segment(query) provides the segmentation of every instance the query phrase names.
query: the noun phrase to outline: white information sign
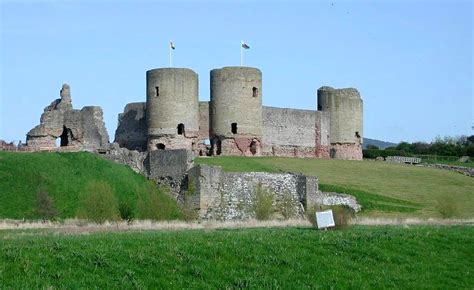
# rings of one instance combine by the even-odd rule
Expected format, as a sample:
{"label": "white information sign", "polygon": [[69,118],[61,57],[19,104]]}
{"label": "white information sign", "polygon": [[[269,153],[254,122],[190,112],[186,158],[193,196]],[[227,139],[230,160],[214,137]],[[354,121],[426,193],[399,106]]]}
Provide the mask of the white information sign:
{"label": "white information sign", "polygon": [[316,218],[318,229],[322,229],[335,226],[334,218],[333,217],[333,213],[331,209],[329,210],[328,210],[320,212],[316,212]]}

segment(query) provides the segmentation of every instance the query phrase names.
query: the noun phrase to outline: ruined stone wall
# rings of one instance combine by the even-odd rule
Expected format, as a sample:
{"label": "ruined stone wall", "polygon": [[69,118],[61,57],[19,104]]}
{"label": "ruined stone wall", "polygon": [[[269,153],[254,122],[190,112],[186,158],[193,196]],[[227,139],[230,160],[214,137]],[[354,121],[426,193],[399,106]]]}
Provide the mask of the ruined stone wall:
{"label": "ruined stone wall", "polygon": [[124,112],[119,114],[118,119],[118,125],[115,134],[115,140],[120,146],[131,150],[146,151],[147,147],[147,136],[146,113],[146,102],[138,102],[136,103],[130,103],[125,106]]}
{"label": "ruined stone wall", "polygon": [[70,90],[69,85],[64,84],[60,92],[61,98],[54,101],[45,108],[40,120],[40,124],[30,130],[27,134],[27,147],[32,150],[50,150],[56,148],[56,140],[60,138],[62,147],[74,148],[78,150],[95,150],[108,147],[108,134],[103,121],[103,113],[101,108],[96,106],[87,106],[80,110],[73,109],[71,101]]}
{"label": "ruined stone wall", "polygon": [[130,150],[124,147],[120,147],[118,143],[112,143],[104,153],[99,155],[109,160],[126,165],[136,172],[143,175],[159,184],[169,186],[171,190],[170,194],[177,199],[181,190],[182,182],[186,172],[192,165],[192,156],[189,151],[184,149],[164,150],[158,150],[141,152],[134,150]]}
{"label": "ruined stone wall", "polygon": [[141,152],[134,150],[130,150],[125,147],[120,147],[119,143],[111,143],[105,154],[98,155],[110,160],[122,164],[129,166],[132,170],[147,177],[149,176],[148,169],[146,166],[145,161],[148,155],[148,152]]}
{"label": "ruined stone wall", "polygon": [[209,139],[210,121],[209,117],[210,113],[210,109],[209,102],[207,101],[203,101],[199,102],[199,140],[201,141],[207,139]]}
{"label": "ruined stone wall", "polygon": [[147,71],[147,114],[146,114],[148,134],[148,150],[152,151],[165,148],[170,149],[186,149],[194,152],[199,130],[198,78],[198,76],[193,70],[182,68],[161,68]]}
{"label": "ruined stone wall", "polygon": [[175,149],[173,150],[159,150],[149,151],[148,155],[144,162],[146,168],[148,173],[148,177],[153,180],[158,181],[162,179],[171,179],[175,181],[179,181],[189,168],[192,161],[192,158],[187,150],[183,149]]}
{"label": "ruined stone wall", "polygon": [[330,158],[330,151],[331,147],[330,140],[330,113],[326,111],[316,111],[316,122],[315,129],[316,133],[315,134],[316,139],[315,143],[316,149],[316,157],[321,158]]}
{"label": "ruined stone wall", "polygon": [[264,155],[298,157],[315,157],[316,123],[316,111],[269,107],[263,107],[262,113],[263,115],[263,137],[262,139]]}
{"label": "ruined stone wall", "polygon": [[295,217],[302,217],[306,206],[307,196],[311,196],[316,194],[318,189],[316,177],[307,177],[302,175],[286,173],[277,174],[258,172],[244,173],[228,172],[224,172],[221,167],[215,166],[200,165],[192,168],[188,173],[188,181],[192,186],[194,194],[187,193],[189,198],[194,202],[194,208],[199,211],[199,217],[205,219],[213,219],[226,220],[255,218],[255,213],[253,209],[257,187],[260,186],[271,194],[273,198],[274,217],[281,216],[282,201],[291,199],[291,203],[294,208]]}

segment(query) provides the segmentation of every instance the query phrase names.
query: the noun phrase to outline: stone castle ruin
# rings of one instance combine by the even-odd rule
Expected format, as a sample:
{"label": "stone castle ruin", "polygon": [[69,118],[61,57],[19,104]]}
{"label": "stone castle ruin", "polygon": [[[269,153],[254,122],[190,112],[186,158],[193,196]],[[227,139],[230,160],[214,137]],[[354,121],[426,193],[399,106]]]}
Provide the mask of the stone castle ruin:
{"label": "stone castle ruin", "polygon": [[191,207],[203,219],[245,219],[254,217],[252,210],[258,188],[262,187],[272,193],[273,205],[276,209],[283,201],[291,199],[294,212],[300,217],[309,206],[317,204],[345,204],[357,209],[356,201],[350,196],[325,194],[319,191],[317,178],[291,173],[226,173],[219,167],[193,164],[193,156],[272,156],[328,158],[362,160],[362,134],[363,106],[361,97],[356,89],[337,89],[322,86],[317,93],[318,105],[317,110],[307,110],[267,107],[262,105],[262,74],[259,69],[247,67],[225,67],[210,71],[210,101],[199,101],[198,90],[198,76],[194,71],[184,68],[162,68],[146,71],[146,102],[126,104],[123,114],[119,114],[114,143],[110,145],[101,107],[87,106],[79,110],[73,109],[69,85],[64,84],[60,92],[60,97],[45,108],[38,125],[27,133],[26,145],[20,148],[25,151],[50,150],[80,151],[85,150],[100,153],[106,158],[129,166],[137,172],[159,183],[171,186],[171,195],[183,205]]}
{"label": "stone castle ruin", "polygon": [[40,120],[40,124],[33,128],[27,133],[26,144],[28,149],[43,150],[47,150],[52,148],[56,148],[56,141],[60,138],[60,146],[68,148],[72,150],[96,150],[100,148],[104,148],[108,145],[109,139],[108,134],[103,121],[103,113],[101,108],[96,106],[87,106],[79,110],[73,109],[69,85],[64,84],[60,92],[60,99],[57,99],[45,108]]}
{"label": "stone castle ruin", "polygon": [[319,89],[317,94],[318,104],[317,110],[302,110],[262,106],[262,74],[259,69],[247,67],[225,67],[210,71],[210,101],[199,101],[198,92],[198,76],[193,70],[182,68],[164,68],[149,70],[146,74],[146,102],[127,104],[123,113],[119,114],[119,122],[114,141],[131,150],[148,151],[167,149],[185,149],[197,155],[277,156],[329,158],[362,160],[363,108],[363,102],[357,89],[335,89],[326,86]]}

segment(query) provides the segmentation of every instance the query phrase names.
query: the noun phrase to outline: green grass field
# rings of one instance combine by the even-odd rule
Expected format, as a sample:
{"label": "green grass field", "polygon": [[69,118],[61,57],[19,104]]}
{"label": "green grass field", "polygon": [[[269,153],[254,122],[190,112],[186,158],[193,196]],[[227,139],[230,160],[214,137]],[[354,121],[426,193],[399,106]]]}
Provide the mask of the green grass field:
{"label": "green grass field", "polygon": [[310,288],[417,289],[433,288],[442,289],[471,289],[474,285],[474,227],[365,227],[360,226],[340,231],[318,231],[308,228],[182,231],[108,233],[84,235],[60,235],[45,231],[0,231],[0,289],[77,288],[141,288],[172,289],[207,288],[218,289],[267,288],[302,289]]}
{"label": "green grass field", "polygon": [[321,189],[331,191],[336,189],[356,196],[367,209],[363,214],[393,216],[441,217],[441,212],[447,210],[452,212],[451,217],[468,218],[474,217],[474,179],[455,172],[431,168],[418,167],[409,165],[370,161],[357,161],[266,157],[262,158],[236,157],[219,157],[215,158],[197,158],[194,162],[205,164],[222,166],[226,171],[254,171],[277,172],[300,172],[308,175],[317,176],[321,185]]}
{"label": "green grass field", "polygon": [[150,190],[156,193],[166,212],[164,218],[169,219],[175,219],[180,216],[180,212],[175,202],[165,194],[158,191],[154,185],[144,177],[132,171],[129,167],[106,160],[94,154],[85,152],[71,153],[24,153],[0,152],[0,218],[36,218],[34,211],[37,192],[44,189],[53,200],[61,218],[70,218],[76,216],[79,194],[92,182],[97,181],[107,183],[111,187],[120,204],[125,202],[135,209],[138,194],[145,191]]}
{"label": "green grass field", "polygon": [[[274,172],[291,171],[317,176],[320,182],[320,188],[325,191],[344,192],[356,196],[364,208],[363,215],[395,217],[405,216],[426,217],[447,217],[470,218],[474,217],[474,179],[457,173],[444,170],[380,162],[284,158],[218,157],[216,158],[196,158],[195,162],[221,166],[228,171],[259,171]],[[152,187],[152,183],[126,166],[107,161],[93,154],[84,152],[76,153],[22,153],[0,152],[0,218],[35,218],[34,207],[37,191],[46,190],[53,200],[61,218],[73,217],[77,214],[78,198],[90,182],[99,181],[109,184],[120,203],[126,203],[135,207],[138,194]],[[181,215],[175,203],[166,194],[156,191],[163,206],[169,210],[163,218],[174,219]],[[440,214],[448,208],[448,216]]]}

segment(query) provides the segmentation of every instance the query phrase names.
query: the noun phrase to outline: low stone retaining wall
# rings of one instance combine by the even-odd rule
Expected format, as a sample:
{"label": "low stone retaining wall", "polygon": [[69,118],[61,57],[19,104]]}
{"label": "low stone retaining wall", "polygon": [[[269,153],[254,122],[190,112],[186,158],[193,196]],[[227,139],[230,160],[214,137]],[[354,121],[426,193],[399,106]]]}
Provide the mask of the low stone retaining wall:
{"label": "low stone retaining wall", "polygon": [[315,194],[310,196],[312,200],[307,203],[329,206],[340,205],[344,205],[352,208],[355,212],[359,212],[362,208],[357,202],[356,198],[353,196],[345,194],[333,192],[323,192],[319,191]]}
{"label": "low stone retaining wall", "polygon": [[424,163],[426,164],[420,164],[416,166],[419,166],[428,167],[441,169],[453,171],[463,174],[470,177],[474,177],[474,168],[459,166],[450,165],[446,164],[428,164]]}
{"label": "low stone retaining wall", "polygon": [[198,165],[189,170],[187,178],[189,183],[186,187],[188,191],[183,192],[183,200],[192,205],[194,209],[198,211],[200,219],[234,220],[255,218],[255,214],[253,210],[255,203],[256,193],[259,187],[263,190],[268,192],[272,197],[272,205],[274,212],[274,216],[279,214],[279,208],[282,202],[287,202],[287,206],[294,212],[295,217],[303,217],[307,194],[308,195],[314,194],[318,190],[316,177],[307,177],[303,175],[287,173],[278,173],[278,174],[259,172],[250,172],[246,173],[236,172],[224,172],[221,167],[217,166]]}
{"label": "low stone retaining wall", "polygon": [[252,219],[256,217],[255,207],[257,202],[257,191],[262,190],[271,196],[272,208],[272,218],[282,218],[290,212],[293,218],[302,218],[307,208],[316,205],[347,205],[359,211],[360,207],[354,197],[345,194],[325,193],[318,190],[318,178],[291,173],[240,172],[225,172],[218,166],[199,165],[190,169],[186,178],[186,184],[181,188],[185,189],[181,194],[181,201],[185,204],[198,212],[199,218],[203,219],[226,220],[239,220]]}

